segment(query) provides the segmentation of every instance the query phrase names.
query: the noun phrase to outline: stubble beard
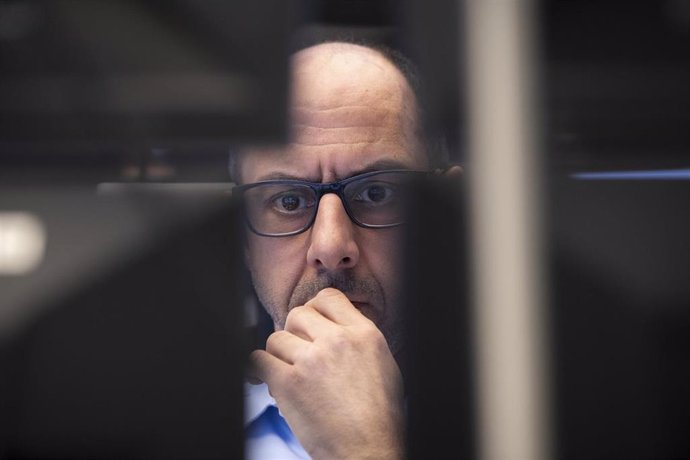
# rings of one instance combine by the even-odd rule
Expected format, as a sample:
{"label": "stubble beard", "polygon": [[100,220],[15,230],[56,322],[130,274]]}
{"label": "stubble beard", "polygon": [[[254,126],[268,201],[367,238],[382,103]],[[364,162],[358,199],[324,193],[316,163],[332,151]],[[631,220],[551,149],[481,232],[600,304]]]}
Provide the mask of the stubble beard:
{"label": "stubble beard", "polygon": [[393,299],[387,299],[380,283],[374,277],[363,277],[355,275],[351,270],[336,272],[321,272],[314,278],[302,280],[295,286],[286,307],[281,308],[273,292],[253,277],[253,283],[260,302],[272,319],[277,330],[284,329],[287,314],[295,307],[303,305],[314,297],[322,290],[326,288],[334,288],[342,292],[350,299],[360,300],[365,299],[371,307],[361,312],[375,323],[384,335],[392,353],[396,355],[401,351],[403,344],[403,322],[399,294],[397,288]]}

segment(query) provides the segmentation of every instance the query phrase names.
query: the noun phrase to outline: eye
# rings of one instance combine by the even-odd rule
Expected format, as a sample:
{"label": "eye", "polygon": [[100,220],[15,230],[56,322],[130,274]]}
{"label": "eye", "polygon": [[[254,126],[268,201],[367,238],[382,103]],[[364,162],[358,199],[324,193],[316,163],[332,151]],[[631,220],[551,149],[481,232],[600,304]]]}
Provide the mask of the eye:
{"label": "eye", "polygon": [[369,184],[361,188],[354,197],[354,200],[363,204],[374,205],[379,205],[386,204],[395,199],[396,191],[392,184],[378,183]]}
{"label": "eye", "polygon": [[293,214],[304,210],[309,207],[313,206],[313,200],[307,199],[309,198],[302,193],[296,192],[285,192],[276,196],[275,195],[271,201],[272,207],[278,212],[286,214]]}

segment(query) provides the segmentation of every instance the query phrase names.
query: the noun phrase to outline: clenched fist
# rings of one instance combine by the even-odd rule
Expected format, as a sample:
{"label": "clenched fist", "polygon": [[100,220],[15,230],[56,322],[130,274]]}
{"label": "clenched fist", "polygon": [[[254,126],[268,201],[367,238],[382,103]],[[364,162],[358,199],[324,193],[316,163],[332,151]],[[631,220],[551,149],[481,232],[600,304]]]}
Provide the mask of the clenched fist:
{"label": "clenched fist", "polygon": [[359,458],[396,459],[402,457],[404,417],[402,411],[402,379],[400,371],[381,331],[354,306],[342,292],[329,288],[321,291],[313,299],[289,312],[284,330],[276,331],[268,338],[266,351],[256,350],[251,355],[249,377],[265,382],[291,428],[307,452],[315,459],[348,459]]}

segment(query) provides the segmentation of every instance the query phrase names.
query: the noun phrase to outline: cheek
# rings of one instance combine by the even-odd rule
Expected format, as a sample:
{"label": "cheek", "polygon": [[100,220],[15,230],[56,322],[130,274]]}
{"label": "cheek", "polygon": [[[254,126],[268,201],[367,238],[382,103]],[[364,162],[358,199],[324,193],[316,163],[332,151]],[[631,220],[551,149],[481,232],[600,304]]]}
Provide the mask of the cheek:
{"label": "cheek", "polygon": [[403,232],[398,228],[389,229],[369,230],[367,235],[362,235],[360,242],[360,251],[364,255],[368,268],[381,284],[386,294],[387,299],[393,300],[397,297],[398,291],[398,286],[403,272],[402,241]]}
{"label": "cheek", "polygon": [[254,235],[249,235],[247,244],[246,257],[247,264],[250,271],[256,287],[266,291],[258,294],[271,295],[274,304],[280,304],[288,297],[287,293],[291,290],[303,269],[306,258],[306,253],[298,237],[282,238],[267,238]]}

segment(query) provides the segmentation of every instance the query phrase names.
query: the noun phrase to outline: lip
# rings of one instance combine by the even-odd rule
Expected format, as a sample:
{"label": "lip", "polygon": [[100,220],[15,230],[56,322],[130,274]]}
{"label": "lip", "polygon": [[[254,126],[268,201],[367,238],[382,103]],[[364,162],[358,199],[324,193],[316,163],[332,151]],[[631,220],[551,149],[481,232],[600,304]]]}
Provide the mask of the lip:
{"label": "lip", "polygon": [[358,309],[366,308],[371,306],[368,302],[360,301],[355,301],[351,300],[350,302]]}

